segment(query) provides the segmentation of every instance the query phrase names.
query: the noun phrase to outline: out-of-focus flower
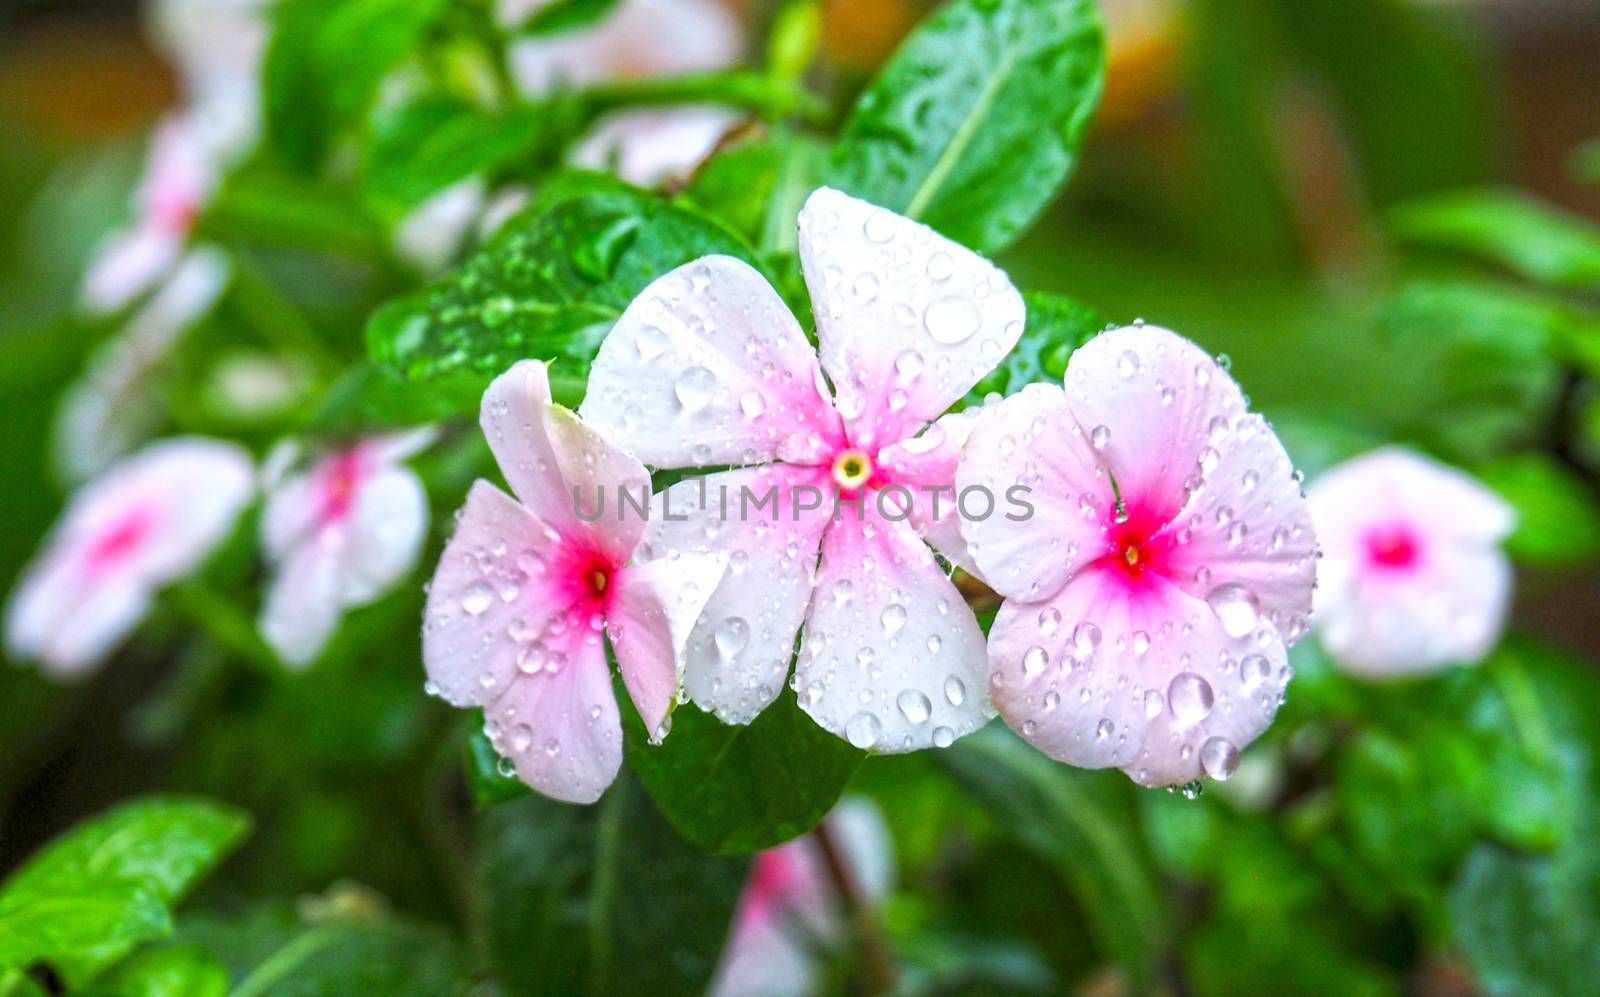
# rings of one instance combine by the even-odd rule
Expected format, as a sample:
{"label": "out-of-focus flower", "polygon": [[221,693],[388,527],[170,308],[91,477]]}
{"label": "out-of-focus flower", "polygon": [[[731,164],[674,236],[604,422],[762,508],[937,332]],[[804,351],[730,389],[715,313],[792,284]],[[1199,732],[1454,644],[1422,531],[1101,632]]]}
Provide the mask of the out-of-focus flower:
{"label": "out-of-focus flower", "polygon": [[642,515],[586,515],[599,494],[625,492],[642,504],[650,479],[640,462],[606,442],[568,410],[552,403],[544,363],[525,360],[495,380],[483,397],[481,421],[490,446],[517,500],[481,480],[474,485],[430,586],[423,630],[423,653],[431,690],[455,705],[485,707],[487,733],[499,753],[513,761],[522,780],[545,795],[569,802],[594,802],[614,779],[621,762],[621,727],[603,640],[608,634],[626,687],[653,738],[663,737],[681,677],[683,647],[691,628],[725,571],[725,557],[688,555],[641,564],[628,563],[646,526]]}
{"label": "out-of-focus flower", "polygon": [[213,192],[218,179],[218,164],[195,119],[179,114],[170,115],[157,126],[148,151],[145,174],[138,194],[137,217],[130,227],[111,234],[92,259],[80,294],[86,308],[97,313],[115,312],[157,284],[177,266],[196,218]]}
{"label": "out-of-focus flower", "polygon": [[[713,70],[733,65],[742,55],[743,41],[740,24],[718,0],[622,0],[615,11],[593,26],[514,42],[507,56],[515,79],[526,96],[539,97],[561,86],[583,86],[616,79],[653,77]],[[707,154],[735,119],[727,110],[701,107],[625,112],[603,121],[589,138],[579,144],[574,154],[579,164],[593,166],[615,163],[622,178],[644,186],[689,169]],[[513,1],[501,3],[499,15],[503,23],[514,24],[527,17],[540,5]]]}
{"label": "out-of-focus flower", "polygon": [[229,161],[251,148],[259,137],[261,108],[260,73],[269,33],[266,15],[267,0],[160,0],[153,6],[153,34],[158,45],[178,69],[189,115],[197,121],[215,154]]}
{"label": "out-of-focus flower", "polygon": [[[707,256],[653,282],[624,312],[597,354],[582,412],[593,425],[648,462],[661,467],[757,465],[684,480],[659,495],[647,546],[653,557],[701,550],[727,552],[731,568],[690,639],[685,685],[694,701],[729,722],[747,723],[776,697],[788,670],[797,630],[806,625],[794,683],[802,706],[821,726],[861,747],[892,753],[948,745],[992,716],[984,694],[984,642],[975,618],[925,543],[942,489],[946,514],[956,505],[952,482],[960,435],[937,420],[1014,346],[1023,328],[1023,301],[1001,270],[922,225],[824,187],[809,198],[799,220],[799,255],[817,319],[822,363],[776,291],[753,268],[733,258]],[[744,493],[773,500],[750,511]]]}
{"label": "out-of-focus flower", "polygon": [[1511,565],[1499,545],[1514,528],[1514,511],[1500,496],[1462,472],[1403,449],[1388,448],[1357,457],[1326,472],[1313,483],[1307,495],[1323,552],[1315,619],[1321,641],[1332,658],[1352,671],[1377,678],[1432,670],[1446,664],[1474,662],[1492,650],[1503,628],[1512,589]]}
{"label": "out-of-focus flower", "polygon": [[260,623],[263,635],[288,665],[304,666],[316,658],[334,632],[343,611],[375,601],[413,568],[428,528],[428,505],[421,479],[401,462],[431,442],[433,431],[424,430],[367,439],[325,455],[306,471],[287,478],[271,490],[262,518],[262,544],[279,571],[268,592]]}
{"label": "out-of-focus flower", "polygon": [[159,290],[129,320],[124,330],[97,351],[84,375],[64,394],[57,412],[52,443],[53,460],[63,481],[79,482],[92,477],[151,433],[159,425],[161,413],[152,388],[177,338],[211,309],[226,286],[229,270],[226,258],[216,250],[202,247],[187,254]]}
{"label": "out-of-focus flower", "polygon": [[24,575],[7,608],[7,642],[11,655],[39,660],[49,672],[64,676],[85,672],[103,660],[145,615],[156,591],[194,569],[224,539],[254,492],[254,469],[248,452],[232,444],[201,438],[175,438],[155,443],[115,466],[78,493]]}
{"label": "out-of-focus flower", "polygon": [[1161,785],[1232,774],[1242,749],[1267,728],[1279,707],[1289,672],[1285,650],[1305,633],[1316,569],[1314,533],[1290,460],[1264,420],[1247,412],[1244,397],[1226,370],[1192,343],[1165,329],[1137,326],[1106,332],[1072,354],[1062,388],[1035,384],[1000,403],[974,426],[956,478],[959,488],[1029,486],[1032,516],[962,521],[970,553],[993,588],[1006,597],[989,635],[990,693],[1001,716],[1027,740],[1057,760],[1088,768],[1118,766],[1143,785]]}
{"label": "out-of-focus flower", "polygon": [[[816,957],[818,948],[837,943],[846,924],[837,886],[813,832],[757,855],[735,916],[733,928],[709,992],[715,997],[797,997],[816,992]],[[845,870],[862,900],[876,901],[889,891],[894,877],[894,859],[888,829],[878,808],[866,799],[852,798],[842,802],[824,819]]]}

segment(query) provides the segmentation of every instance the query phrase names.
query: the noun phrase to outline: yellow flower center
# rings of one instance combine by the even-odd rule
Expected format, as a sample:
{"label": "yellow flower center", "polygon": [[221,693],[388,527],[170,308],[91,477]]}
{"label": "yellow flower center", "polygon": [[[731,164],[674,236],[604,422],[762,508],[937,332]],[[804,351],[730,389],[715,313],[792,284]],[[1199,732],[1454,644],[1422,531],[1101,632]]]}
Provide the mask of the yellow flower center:
{"label": "yellow flower center", "polygon": [[840,488],[846,490],[853,490],[861,488],[871,479],[873,472],[872,461],[863,451],[853,449],[840,452],[834,462],[832,470],[833,479]]}

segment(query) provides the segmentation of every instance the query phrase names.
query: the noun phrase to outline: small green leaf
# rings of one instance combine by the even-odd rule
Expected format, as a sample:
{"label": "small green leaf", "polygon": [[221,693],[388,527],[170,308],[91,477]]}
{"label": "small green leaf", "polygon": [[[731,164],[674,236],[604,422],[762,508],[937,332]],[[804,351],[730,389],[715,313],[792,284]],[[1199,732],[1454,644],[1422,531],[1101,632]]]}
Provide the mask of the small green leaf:
{"label": "small green leaf", "polygon": [[1151,979],[1169,934],[1167,906],[1151,863],[1140,844],[1134,784],[1118,771],[1090,772],[1058,764],[1021,741],[999,723],[933,755],[968,795],[985,807],[1004,832],[1051,866],[1071,889],[1089,922],[1099,950],[1136,980]]}
{"label": "small green leaf", "polygon": [[1107,322],[1093,309],[1077,301],[1042,292],[1028,292],[1023,295],[1026,307],[1026,326],[1022,337],[1011,352],[969,392],[963,404],[969,406],[981,404],[991,394],[1010,395],[1031,383],[1046,381],[1059,384],[1063,381],[1069,358],[1075,350],[1107,328]]}
{"label": "small green leaf", "polygon": [[1463,253],[1503,267],[1534,282],[1562,288],[1587,289],[1600,288],[1600,226],[1511,190],[1471,189],[1417,199],[1395,209],[1389,217],[1390,230],[1399,242],[1430,249]]}
{"label": "small green leaf", "polygon": [[667,203],[651,195],[632,190],[584,194],[559,201],[542,214],[529,213],[510,223],[492,243],[447,280],[381,308],[368,325],[367,338],[373,358],[415,381],[472,371],[496,375],[518,360],[533,357],[558,361],[554,373],[581,379],[611,324],[641,290],[667,271],[707,254],[726,254],[753,261],[754,251],[734,234],[697,212]]}
{"label": "small green leaf", "polygon": [[0,969],[42,959],[49,960],[68,980],[80,982],[126,953],[136,940],[157,937],[171,931],[170,910],[207,873],[240,843],[250,827],[248,818],[238,811],[210,801],[172,797],[154,797],[123,805],[84,822],[50,843],[0,886]]}
{"label": "small green leaf", "polygon": [[331,432],[349,432],[361,430],[417,426],[475,411],[491,376],[470,370],[441,376],[422,383],[406,382],[390,368],[372,363],[362,363],[351,367],[331,385],[311,423],[314,429]]}
{"label": "small green leaf", "polygon": [[548,108],[522,105],[503,111],[490,111],[460,100],[433,96],[379,111],[374,117],[362,180],[364,196],[383,217],[395,222],[430,196],[471,175],[490,174],[525,155],[551,125]]}
{"label": "small green leaf", "polygon": [[670,995],[704,993],[714,970],[747,872],[748,860],[695,851],[675,834],[631,775],[624,771],[598,804],[587,807],[570,806],[533,795],[492,808],[482,815],[480,834],[491,960],[506,992],[521,995],[639,993]]}
{"label": "small green leaf", "polygon": [[537,6],[532,13],[513,30],[515,34],[530,35],[545,35],[574,30],[589,26],[611,15],[618,5],[618,0],[554,0]]}
{"label": "small green leaf", "polygon": [[833,154],[827,182],[843,191],[921,221],[980,252],[993,253],[1012,243],[1048,204],[1067,177],[1100,96],[1105,56],[1100,22],[1092,0],[954,0],[914,31],[855,105]]}
{"label": "small green leaf", "polygon": [[712,852],[754,852],[793,838],[815,826],[834,805],[865,754],[821,728],[800,709],[793,692],[787,689],[749,725],[725,725],[689,704],[673,711],[671,733],[658,745],[649,744],[642,723],[634,714],[625,730],[628,763],[674,828],[694,846]]}

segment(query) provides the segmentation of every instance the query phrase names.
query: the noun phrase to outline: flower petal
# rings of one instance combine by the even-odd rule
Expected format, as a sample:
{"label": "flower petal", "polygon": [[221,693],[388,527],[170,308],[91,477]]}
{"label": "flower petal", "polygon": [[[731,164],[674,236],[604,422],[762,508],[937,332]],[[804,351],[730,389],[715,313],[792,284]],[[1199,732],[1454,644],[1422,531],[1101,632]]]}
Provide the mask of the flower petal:
{"label": "flower petal", "polygon": [[[973,514],[962,517],[959,525],[971,556],[988,584],[1004,596],[1032,601],[1050,598],[1084,565],[1106,553],[1105,525],[1115,498],[1100,462],[1066,405],[1063,391],[1053,385],[1035,384],[994,405],[985,407],[969,437],[955,479],[959,492],[993,496],[995,512],[983,518],[976,514],[988,504],[972,500]],[[1031,506],[1031,512],[1014,506],[1018,500]]]}
{"label": "flower petal", "polygon": [[658,734],[673,705],[681,680],[684,650],[696,621],[722,578],[726,565],[725,556],[688,554],[629,566],[617,571],[612,580],[613,589],[607,609],[607,628],[623,680],[652,740],[659,740]]}
{"label": "flower petal", "polygon": [[1083,432],[1093,442],[1123,495],[1130,496],[1142,506],[1132,513],[1162,524],[1177,514],[1187,499],[1185,484],[1197,479],[1203,465],[1214,460],[1214,437],[1236,422],[1246,409],[1243,395],[1225,369],[1196,345],[1171,331],[1153,326],[1133,326],[1102,333],[1071,354],[1066,377],[1067,403]]}
{"label": "flower petal", "polygon": [[198,437],[177,437],[153,443],[114,468],[92,487],[114,508],[131,500],[147,502],[157,511],[150,535],[132,558],[130,569],[153,585],[161,586],[192,571],[231,531],[238,517],[255,493],[255,471],[250,453],[235,444]]}
{"label": "flower petal", "polygon": [[550,630],[562,625],[577,596],[563,587],[547,563],[559,557],[562,539],[523,507],[487,482],[477,481],[469,493],[455,533],[444,550],[428,590],[423,629],[423,659],[431,685],[441,697],[457,706],[482,705],[507,686],[521,669],[540,671],[551,660],[542,642]]}
{"label": "flower petal", "polygon": [[749,265],[730,256],[709,256],[677,268],[654,282],[633,301],[605,339],[591,369],[587,394],[579,413],[595,427],[653,466],[674,467],[759,463],[821,447],[807,440],[834,441],[841,439],[838,419],[823,394],[816,356],[792,314],[767,281]]}
{"label": "flower petal", "polygon": [[[884,505],[894,515],[901,506],[913,528],[949,561],[981,580],[982,576],[960,532],[961,522],[957,501],[956,472],[963,449],[983,410],[976,408],[946,415],[931,424],[919,436],[896,443],[880,451],[876,463],[880,472],[886,479]],[[905,491],[893,489],[900,485]]]}
{"label": "flower petal", "polygon": [[1493,649],[1504,627],[1513,588],[1509,559],[1498,549],[1455,544],[1435,550],[1414,573],[1391,578],[1369,574],[1362,578],[1328,558],[1317,595],[1317,623],[1324,648],[1338,663],[1355,672],[1374,678],[1419,674],[1450,664],[1478,662]]}
{"label": "flower petal", "polygon": [[259,624],[263,636],[287,666],[298,668],[308,665],[318,657],[336,630],[343,609],[338,590],[340,565],[344,538],[331,531],[323,535],[307,538],[282,564],[268,591]]}
{"label": "flower petal", "polygon": [[[1287,676],[1285,648],[1275,629],[1265,623],[1241,638],[1228,635],[1205,603],[1154,575],[1133,592],[1114,566],[1098,566],[1077,574],[1053,599],[1035,603],[1005,602],[990,632],[991,697],[1007,723],[1033,745],[1057,760],[1088,768],[1121,766],[1141,784],[1177,784],[1201,776],[1201,751],[1212,737],[1222,738],[1233,757],[1265,729],[1276,712]],[[1232,768],[1212,772],[1225,778]]]}
{"label": "flower petal", "polygon": [[607,116],[573,148],[570,160],[574,165],[613,173],[630,183],[640,186],[653,186],[673,176],[687,174],[713,150],[722,136],[738,124],[739,118],[724,109],[701,107],[625,111]]}
{"label": "flower petal", "polygon": [[[649,532],[638,553],[641,560],[669,558],[674,554],[723,553],[729,558],[728,569],[691,632],[685,651],[684,688],[695,703],[728,723],[748,723],[778,695],[789,671],[795,639],[811,597],[818,547],[832,511],[823,471],[778,465],[721,472],[679,482],[655,496]],[[817,507],[808,509],[814,491]]]}
{"label": "flower petal", "polygon": [[515,763],[519,778],[543,795],[570,803],[596,802],[614,779],[621,765],[622,739],[617,703],[600,633],[577,626],[551,642],[551,651],[564,659],[554,672],[542,669],[530,674],[516,674],[511,683],[485,708],[486,729],[496,750]]}
{"label": "flower petal", "polygon": [[580,508],[586,515],[618,501],[620,490],[642,500],[649,487],[649,475],[637,459],[613,445],[563,407],[551,403],[546,364],[525,359],[497,378],[484,394],[481,419],[484,433],[510,486],[532,514],[561,533],[577,533],[587,537],[621,564],[632,552],[645,526],[638,516],[601,516],[591,523],[579,518]]}
{"label": "flower petal", "polygon": [[1022,335],[1025,312],[1022,299],[1005,274],[985,259],[923,225],[826,187],[812,193],[799,217],[799,251],[806,282],[812,297],[823,364],[831,380],[852,442],[860,446],[893,444],[944,413],[1006,355]]}
{"label": "flower petal", "polygon": [[1217,456],[1203,468],[1203,486],[1193,493],[1183,511],[1156,537],[1157,545],[1173,541],[1164,556],[1167,575],[1181,588],[1223,610],[1268,617],[1291,646],[1305,633],[1312,606],[1312,589],[1317,576],[1316,540],[1307,503],[1301,494],[1292,464],[1275,434],[1260,416],[1248,414],[1233,419],[1228,429],[1212,437]]}
{"label": "flower petal", "polygon": [[1356,551],[1364,544],[1368,529],[1401,521],[1416,528],[1421,536],[1491,545],[1504,540],[1516,525],[1512,508],[1497,494],[1463,472],[1435,460],[1398,447],[1386,447],[1349,460],[1316,477],[1307,494],[1319,535],[1328,553]]}
{"label": "flower petal", "polygon": [[981,726],[992,716],[985,694],[985,659],[983,635],[971,610],[908,523],[887,521],[868,503],[863,520],[846,508],[824,537],[820,564],[796,674],[800,705],[823,727],[860,747],[883,753],[902,753],[932,746],[944,747]]}
{"label": "flower petal", "polygon": [[350,607],[364,605],[382,595],[415,567],[428,526],[428,507],[425,489],[417,474],[404,466],[379,467],[360,484],[347,524],[347,532],[339,565],[338,596],[341,604]]}

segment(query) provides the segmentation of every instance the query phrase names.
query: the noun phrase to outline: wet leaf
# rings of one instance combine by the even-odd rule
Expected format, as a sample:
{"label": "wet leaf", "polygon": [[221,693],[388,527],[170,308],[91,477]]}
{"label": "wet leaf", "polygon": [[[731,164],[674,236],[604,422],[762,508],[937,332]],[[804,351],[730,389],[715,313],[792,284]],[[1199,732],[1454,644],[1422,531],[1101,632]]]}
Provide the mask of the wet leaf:
{"label": "wet leaf", "polygon": [[1402,243],[1423,248],[1462,253],[1502,267],[1532,281],[1555,287],[1581,289],[1600,288],[1600,226],[1514,191],[1494,189],[1471,189],[1440,194],[1411,201],[1393,210],[1388,221],[1391,233]]}
{"label": "wet leaf", "polygon": [[964,401],[967,406],[981,404],[991,394],[1007,395],[1015,393],[1028,384],[1038,382],[1062,383],[1071,353],[1105,329],[1109,323],[1092,308],[1071,299],[1043,292],[1025,292],[1024,299],[1026,310],[1026,322],[1024,334],[1012,351],[968,393]]}
{"label": "wet leaf", "polygon": [[846,192],[921,221],[981,252],[993,253],[1012,243],[1051,201],[1071,170],[1099,97],[1104,73],[1104,45],[1098,16],[1091,0],[956,0],[919,25],[855,105],[833,154],[827,182]]}
{"label": "wet leaf", "polygon": [[673,712],[671,733],[658,745],[649,744],[642,722],[634,714],[625,730],[628,762],[665,816],[685,839],[705,851],[754,852],[793,838],[815,826],[832,807],[866,754],[822,729],[800,710],[793,692],[787,689],[749,725],[725,725],[691,705],[680,706]]}

